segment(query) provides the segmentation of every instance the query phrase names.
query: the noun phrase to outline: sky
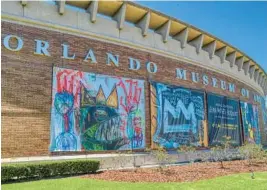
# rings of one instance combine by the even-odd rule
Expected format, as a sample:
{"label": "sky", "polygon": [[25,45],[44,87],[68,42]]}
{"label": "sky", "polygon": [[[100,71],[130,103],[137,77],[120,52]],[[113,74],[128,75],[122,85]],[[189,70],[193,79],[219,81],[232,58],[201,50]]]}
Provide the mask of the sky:
{"label": "sky", "polygon": [[267,73],[267,2],[225,2],[198,2],[186,1],[182,2],[178,1],[137,1],[137,3],[176,18],[187,23],[203,30],[230,44],[245,53],[257,62]]}

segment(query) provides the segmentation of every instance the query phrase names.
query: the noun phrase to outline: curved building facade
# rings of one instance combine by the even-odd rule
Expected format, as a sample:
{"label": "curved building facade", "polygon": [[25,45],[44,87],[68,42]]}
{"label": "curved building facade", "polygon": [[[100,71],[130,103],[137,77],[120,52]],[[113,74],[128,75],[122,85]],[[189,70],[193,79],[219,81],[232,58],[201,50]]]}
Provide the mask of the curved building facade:
{"label": "curved building facade", "polygon": [[183,145],[191,145],[200,148],[207,148],[221,144],[225,136],[230,136],[233,146],[239,146],[246,142],[267,145],[267,112],[266,108],[267,82],[266,72],[250,57],[236,48],[212,35],[176,19],[132,2],[74,1],[44,2],[18,1],[16,2],[2,2],[2,137],[2,157],[6,158],[82,154],[101,152],[105,153],[120,150],[141,150],[162,146],[168,149],[176,149]]}

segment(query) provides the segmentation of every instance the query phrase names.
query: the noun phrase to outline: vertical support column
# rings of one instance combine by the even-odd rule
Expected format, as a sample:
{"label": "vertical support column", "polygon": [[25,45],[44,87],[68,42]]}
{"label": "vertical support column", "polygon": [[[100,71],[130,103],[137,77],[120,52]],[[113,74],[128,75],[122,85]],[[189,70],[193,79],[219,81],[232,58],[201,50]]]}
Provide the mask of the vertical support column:
{"label": "vertical support column", "polygon": [[57,0],[58,10],[59,14],[62,15],[64,14],[65,10],[65,0],[59,0],[58,2]]}
{"label": "vertical support column", "polygon": [[243,68],[245,75],[247,75],[249,71],[250,65],[250,60],[243,63]]}
{"label": "vertical support column", "polygon": [[160,28],[155,31],[157,33],[161,34],[162,36],[163,41],[165,44],[168,40],[171,23],[171,20],[168,20],[167,22],[163,24]]}
{"label": "vertical support column", "polygon": [[92,23],[96,22],[97,15],[98,9],[98,1],[92,1],[89,5],[87,9],[87,12],[91,13],[90,14],[90,20]]}
{"label": "vertical support column", "polygon": [[251,65],[249,70],[250,76],[251,80],[254,76],[255,69],[255,65],[252,66]]}
{"label": "vertical support column", "polygon": [[259,73],[258,80],[256,82],[259,84],[262,77],[262,73],[260,71]]}
{"label": "vertical support column", "polygon": [[263,87],[264,82],[266,78],[263,74],[263,76],[262,79],[260,83],[261,87]]}
{"label": "vertical support column", "polygon": [[254,80],[257,82],[259,75],[259,69],[257,69],[256,71],[255,69],[254,76]]}
{"label": "vertical support column", "polygon": [[267,91],[266,87],[267,89],[266,84],[267,78],[265,76],[264,79],[262,83],[262,89],[263,87],[264,91]]}
{"label": "vertical support column", "polygon": [[264,82],[264,86],[263,84],[265,91],[267,91],[267,78],[265,78]]}
{"label": "vertical support column", "polygon": [[244,56],[240,56],[242,57],[237,58],[235,62],[235,63],[238,67],[238,71],[242,71],[240,70],[242,69],[244,60]]}
{"label": "vertical support column", "polygon": [[226,60],[230,62],[230,67],[233,67],[235,62],[236,56],[236,52],[235,51],[231,53],[230,53],[226,56]]}
{"label": "vertical support column", "polygon": [[22,6],[26,6],[27,4],[27,0],[22,0],[21,3]]}
{"label": "vertical support column", "polygon": [[197,55],[198,54],[199,54],[203,44],[204,35],[202,34],[201,34],[195,38],[188,43],[196,48]]}
{"label": "vertical support column", "polygon": [[210,59],[212,59],[214,56],[216,48],[216,40],[213,41],[203,47],[203,50],[207,51],[209,54]]}
{"label": "vertical support column", "polygon": [[215,54],[220,58],[221,62],[222,65],[224,62],[225,62],[227,50],[227,46],[225,46],[221,48],[216,51]]}
{"label": "vertical support column", "polygon": [[264,73],[260,72],[257,83],[260,85],[261,82],[263,78],[263,74]]}
{"label": "vertical support column", "polygon": [[136,24],[136,26],[142,29],[142,34],[143,36],[147,36],[149,27],[150,19],[151,15],[150,12],[147,12],[143,18]]}
{"label": "vertical support column", "polygon": [[265,76],[265,79],[263,83],[263,87],[265,91],[267,91],[267,87],[266,82],[267,84],[267,78]]}
{"label": "vertical support column", "polygon": [[126,3],[123,3],[122,5],[117,12],[113,18],[113,19],[117,21],[118,29],[121,30],[122,30],[124,25],[125,19],[126,7]]}
{"label": "vertical support column", "polygon": [[267,79],[266,75],[264,73],[264,75],[260,84],[262,87],[265,86],[263,85],[265,80]]}
{"label": "vertical support column", "polygon": [[267,91],[265,84],[266,86],[266,82],[267,78],[264,78],[264,80],[262,84],[262,85],[265,91],[266,90]]}
{"label": "vertical support column", "polygon": [[181,47],[182,49],[186,47],[188,36],[189,29],[187,27],[181,31],[172,38],[175,39],[179,41],[180,41],[181,45]]}

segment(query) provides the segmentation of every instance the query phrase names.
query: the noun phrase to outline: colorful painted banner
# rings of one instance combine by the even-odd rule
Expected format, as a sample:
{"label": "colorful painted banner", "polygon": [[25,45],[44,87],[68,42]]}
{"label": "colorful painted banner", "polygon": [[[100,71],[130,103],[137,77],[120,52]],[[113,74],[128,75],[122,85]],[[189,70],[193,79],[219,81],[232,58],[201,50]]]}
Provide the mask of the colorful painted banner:
{"label": "colorful painted banner", "polygon": [[260,144],[261,144],[261,138],[259,124],[259,118],[258,109],[257,105],[253,105],[246,102],[244,102],[240,101],[241,112],[242,116],[242,121],[244,134],[245,142]]}
{"label": "colorful painted banner", "polygon": [[152,147],[162,146],[168,149],[177,148],[184,145],[200,146],[204,144],[204,128],[203,124],[204,116],[204,93],[200,92],[194,91],[187,89],[155,82],[151,82],[150,88],[151,108],[151,115],[152,141]]}
{"label": "colorful painted banner", "polygon": [[261,105],[263,117],[264,130],[267,135],[267,96],[263,97],[261,97]]}
{"label": "colorful painted banner", "polygon": [[208,114],[209,144],[211,146],[222,145],[226,139],[226,137],[231,137],[230,141],[233,146],[237,146],[241,144],[241,134],[239,114],[239,105],[238,101],[225,97],[217,95],[212,94],[208,94],[207,97],[208,110]]}
{"label": "colorful painted banner", "polygon": [[263,129],[261,131],[261,139],[263,146],[267,146],[267,96],[263,97],[261,97],[261,107],[263,123]]}
{"label": "colorful painted banner", "polygon": [[145,108],[144,85],[144,81],[125,78],[115,77],[60,68],[55,67],[53,70],[53,87],[52,98],[53,96],[51,115],[51,138],[50,151],[70,151],[93,150],[122,150],[139,149],[145,147]]}

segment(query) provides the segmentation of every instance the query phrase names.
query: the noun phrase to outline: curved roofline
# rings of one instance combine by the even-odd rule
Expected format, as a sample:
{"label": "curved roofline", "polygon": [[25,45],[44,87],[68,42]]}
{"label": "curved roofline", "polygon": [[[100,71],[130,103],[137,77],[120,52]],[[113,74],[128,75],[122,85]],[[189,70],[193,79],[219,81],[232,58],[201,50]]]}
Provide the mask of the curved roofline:
{"label": "curved roofline", "polygon": [[[218,71],[223,70],[225,74],[229,74],[234,77],[238,76],[239,79],[247,82],[254,86],[260,93],[267,94],[267,75],[263,68],[250,57],[243,52],[213,35],[210,34],[196,27],[155,10],[143,6],[130,1],[92,1],[88,0],[76,1],[55,0],[51,1],[37,2],[23,1],[3,2],[4,8],[0,11],[10,16],[16,15],[24,19],[30,19],[57,24],[59,26],[67,26],[73,29],[89,33],[99,34],[103,37],[110,36],[123,42],[128,41],[142,45],[145,48],[153,48],[154,51],[163,51],[167,54],[171,54],[180,58],[184,56],[196,61],[200,64],[214,68]],[[216,65],[209,65],[214,63]]]}
{"label": "curved roofline", "polygon": [[[85,0],[79,1],[66,1],[62,0],[59,2],[63,2],[70,5],[87,10],[90,14],[94,12],[96,18],[96,14],[102,14],[110,17],[117,20],[122,18],[116,18],[118,14],[121,14],[123,8],[125,9],[123,13],[125,18],[121,20],[126,21],[132,23],[136,25],[140,23],[141,20],[145,17],[148,12],[154,14],[150,18],[149,24],[148,28],[156,31],[159,29],[169,21],[174,22],[179,25],[182,29],[188,28],[190,29],[189,34],[189,38],[191,33],[195,38],[194,33],[204,34],[204,43],[205,41],[205,37],[216,41],[218,45],[216,45],[216,50],[221,49],[219,48],[227,47],[227,55],[235,51],[237,54],[236,58],[244,57],[244,62],[249,61],[251,62],[250,66],[256,66],[256,69],[259,69],[259,72],[263,73],[267,79],[267,72],[253,59],[241,50],[213,35],[185,22],[173,17],[167,15],[163,13],[153,9],[144,6],[131,1],[124,1],[118,0],[110,1],[112,0],[100,1],[102,0],[96,1]],[[177,29],[177,34],[183,30]],[[176,35],[168,35],[172,37]],[[203,46],[208,44],[203,43]],[[130,8],[125,6],[131,6]],[[193,39],[189,39],[189,41]],[[128,15],[131,14],[131,16]],[[150,23],[153,22],[153,24]]]}
{"label": "curved roofline", "polygon": [[157,10],[154,10],[150,8],[144,6],[133,2],[131,1],[127,1],[124,3],[126,3],[142,8],[147,10],[148,11],[152,11],[158,13],[158,14],[163,16],[172,20],[174,20],[183,24],[187,26],[188,27],[192,28],[204,34],[212,37],[220,41],[226,45],[230,47],[231,47],[239,52],[245,56],[253,62],[257,64],[257,65],[264,73],[267,77],[267,72],[253,59],[245,53],[239,49],[225,41],[212,34],[194,26],[174,17],[169,16],[164,13],[161,12]]}

